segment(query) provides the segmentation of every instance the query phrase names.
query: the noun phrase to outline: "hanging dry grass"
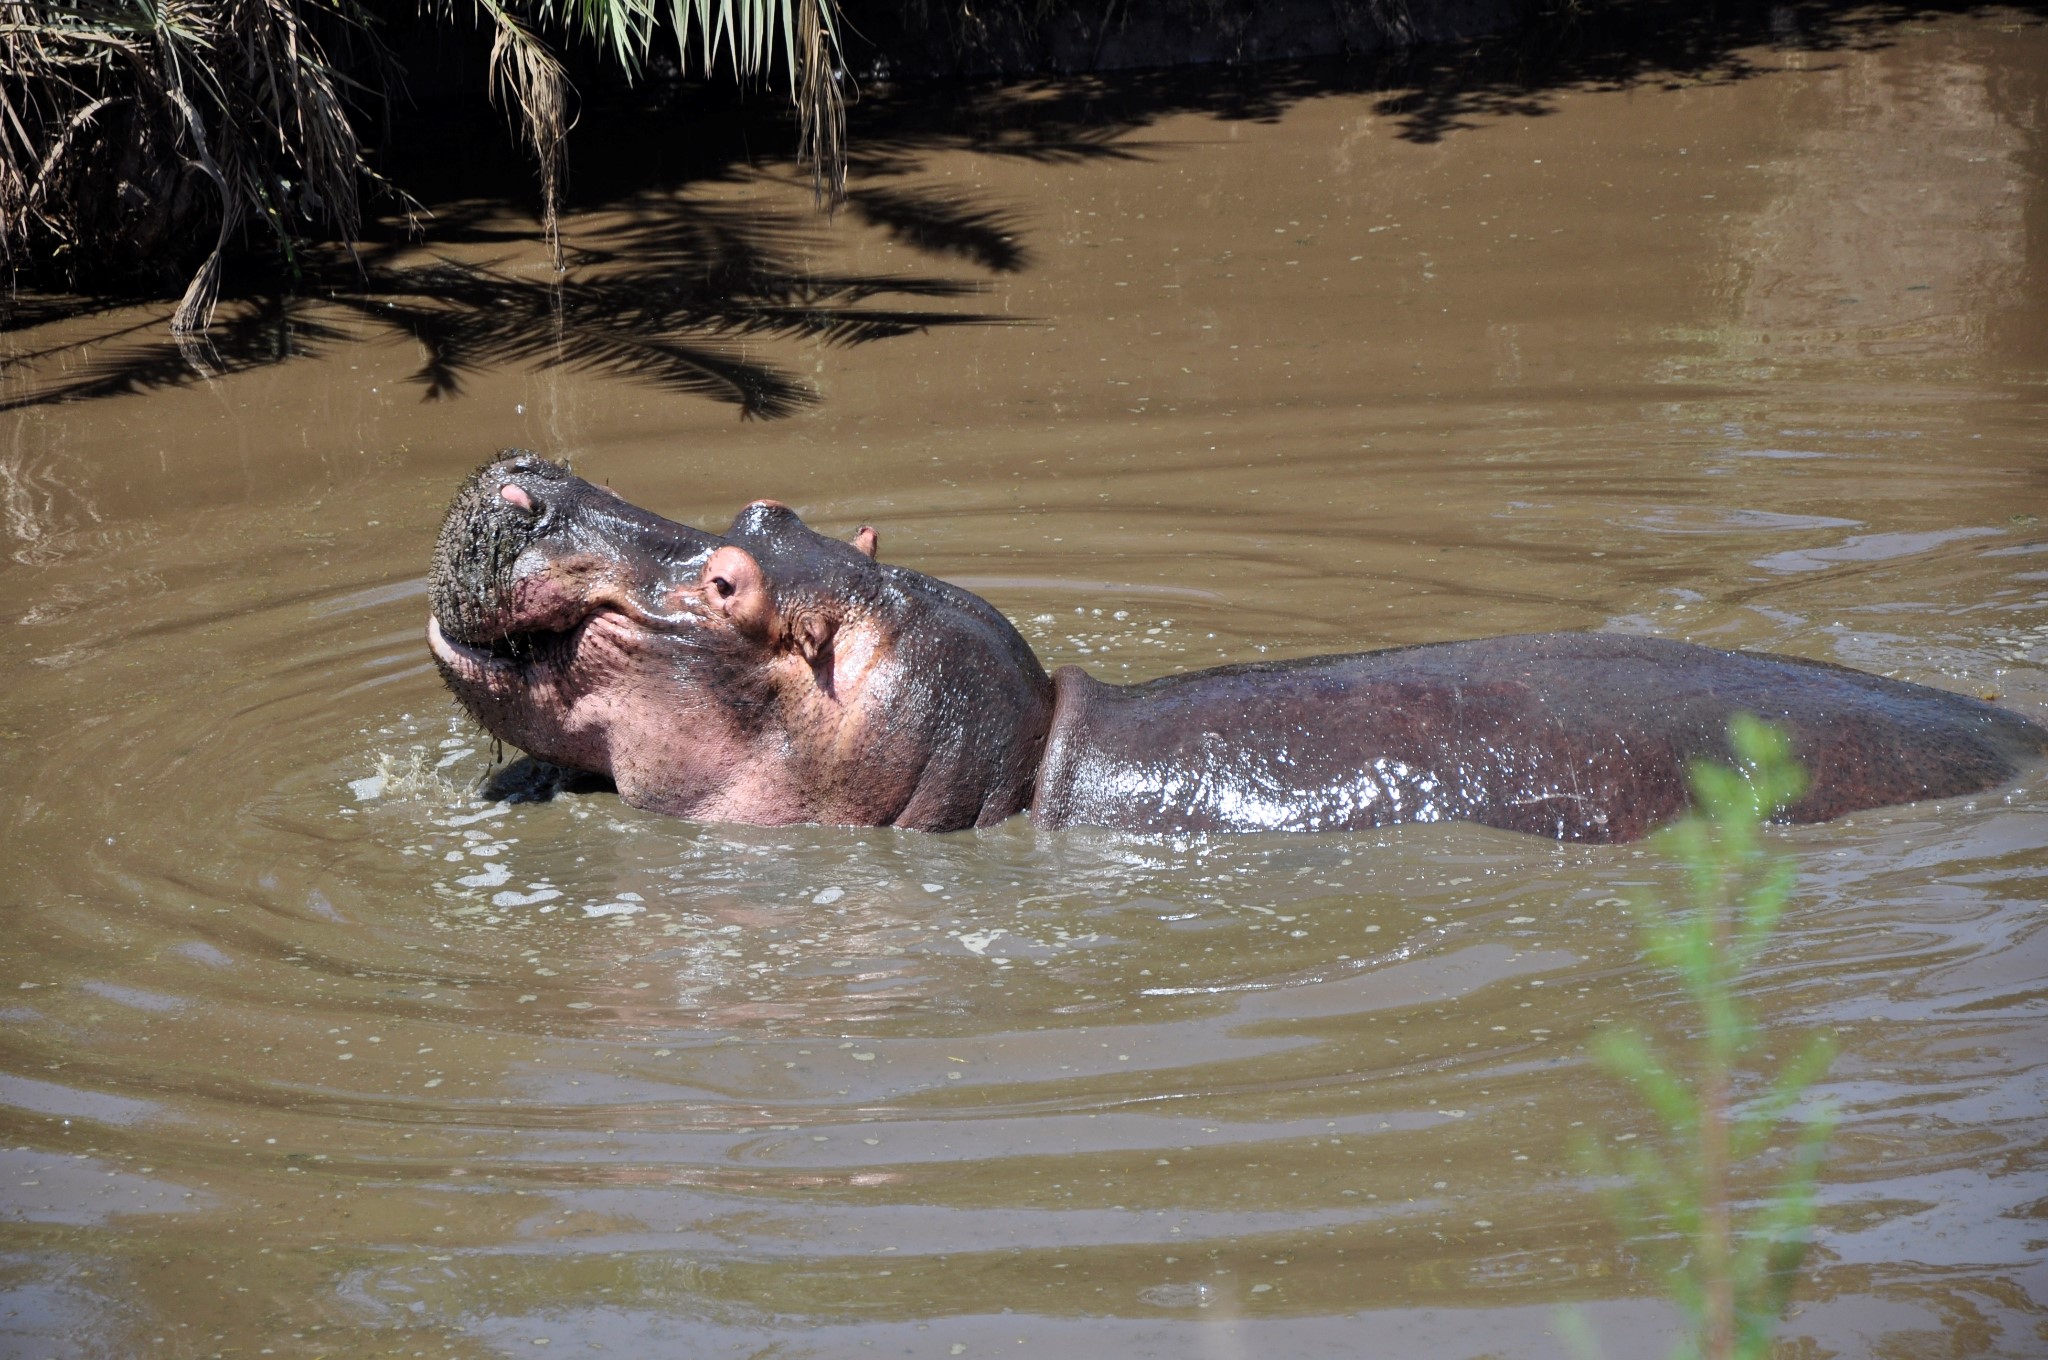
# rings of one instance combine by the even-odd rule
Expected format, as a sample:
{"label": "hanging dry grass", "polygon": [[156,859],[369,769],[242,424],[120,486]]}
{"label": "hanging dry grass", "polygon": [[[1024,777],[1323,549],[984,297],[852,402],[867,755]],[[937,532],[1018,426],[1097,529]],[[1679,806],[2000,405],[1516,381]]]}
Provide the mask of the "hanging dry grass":
{"label": "hanging dry grass", "polygon": [[359,186],[370,177],[328,45],[354,37],[368,44],[367,13],[352,0],[113,0],[101,6],[0,2],[0,65],[11,77],[0,85],[0,252],[11,273],[24,252],[41,252],[65,276],[110,258],[191,262],[191,241],[209,242],[172,320],[176,333],[203,330],[211,319],[225,254],[245,220],[263,221],[287,250],[311,226],[351,237],[361,225]]}
{"label": "hanging dry grass", "polygon": [[[836,206],[845,197],[844,69],[837,37],[835,0],[672,0],[666,16],[685,70],[695,54],[697,67],[708,77],[719,66],[722,53],[732,76],[739,81],[772,80],[779,52],[799,118],[799,163],[810,167],[819,198]],[[541,222],[556,270],[563,268],[559,216],[571,87],[561,62],[537,32],[536,21],[588,39],[630,77],[638,76],[663,31],[658,0],[535,0],[530,15],[518,9],[519,0],[474,0],[477,15],[494,31],[489,73],[491,98],[513,116],[541,177]],[[452,0],[442,15],[452,21]]]}
{"label": "hanging dry grass", "polygon": [[[0,264],[11,279],[27,264],[40,280],[153,287],[185,281],[171,328],[181,334],[203,331],[211,322],[227,255],[251,224],[262,223],[295,268],[298,243],[315,231],[351,240],[361,228],[363,190],[382,186],[363,158],[355,99],[380,93],[391,71],[365,0],[0,0]],[[664,31],[706,73],[723,64],[740,80],[770,80],[779,66],[799,104],[803,149],[821,193],[838,202],[844,187],[844,117],[833,0],[654,0],[473,0],[472,14],[491,37],[489,93],[512,117],[538,168],[543,232],[560,268],[559,208],[572,94],[562,62],[541,34],[588,38],[630,77],[642,69]],[[452,27],[460,18],[456,0],[421,0],[429,17]]]}
{"label": "hanging dry grass", "polygon": [[568,125],[568,79],[560,61],[522,20],[494,0],[478,0],[479,9],[494,24],[495,32],[490,61],[490,96],[500,107],[515,113],[527,144],[536,160],[541,181],[542,204],[541,225],[557,273],[563,269],[559,224],[560,187]]}
{"label": "hanging dry grass", "polygon": [[843,85],[846,79],[830,0],[798,0],[801,60],[791,68],[801,74],[794,90],[800,123],[798,161],[811,167],[815,196],[836,207],[846,198],[846,118]]}

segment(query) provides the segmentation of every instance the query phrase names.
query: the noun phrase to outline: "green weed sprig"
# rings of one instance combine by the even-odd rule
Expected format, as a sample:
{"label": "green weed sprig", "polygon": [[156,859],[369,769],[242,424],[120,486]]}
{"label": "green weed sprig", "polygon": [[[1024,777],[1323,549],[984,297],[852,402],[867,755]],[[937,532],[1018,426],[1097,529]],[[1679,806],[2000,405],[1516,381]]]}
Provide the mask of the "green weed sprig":
{"label": "green weed sprig", "polygon": [[[1697,761],[1690,771],[1695,810],[1666,833],[1666,843],[1685,870],[1689,902],[1676,910],[1647,897],[1631,906],[1649,958],[1680,979],[1700,1020],[1689,1043],[1664,1048],[1630,1027],[1607,1032],[1592,1047],[1602,1064],[1626,1080],[1663,1126],[1655,1145],[1635,1144],[1617,1165],[1595,1144],[1586,1149],[1595,1172],[1620,1178],[1612,1210],[1628,1238],[1661,1264],[1689,1327],[1675,1354],[1688,1360],[1749,1360],[1765,1356],[1807,1247],[1818,1168],[1834,1117],[1824,1110],[1804,1120],[1789,1164],[1751,1209],[1739,1213],[1731,1182],[1735,1169],[1767,1150],[1790,1111],[1824,1074],[1834,1057],[1831,1035],[1818,1032],[1752,1096],[1738,1100],[1736,1083],[1757,1048],[1757,1022],[1739,997],[1739,980],[1761,954],[1791,895],[1794,868],[1764,845],[1763,825],[1805,790],[1806,778],[1782,731],[1741,715],[1730,725],[1734,767]],[[1584,1336],[1576,1318],[1568,1330]]]}

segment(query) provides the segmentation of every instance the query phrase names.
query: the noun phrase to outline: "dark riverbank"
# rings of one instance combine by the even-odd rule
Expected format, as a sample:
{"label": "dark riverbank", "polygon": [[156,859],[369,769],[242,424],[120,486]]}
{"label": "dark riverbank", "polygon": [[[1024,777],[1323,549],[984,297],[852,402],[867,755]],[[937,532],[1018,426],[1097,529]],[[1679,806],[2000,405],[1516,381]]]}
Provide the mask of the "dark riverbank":
{"label": "dark riverbank", "polygon": [[1005,78],[1366,55],[1404,47],[1462,42],[1507,30],[1541,10],[1540,0],[1136,0],[1135,4],[1106,0],[1097,4],[996,7],[987,14],[962,10],[914,14],[906,7],[850,5],[846,41],[849,66],[856,76],[884,79]]}
{"label": "dark riverbank", "polygon": [[[1543,111],[1563,90],[1747,77],[1758,47],[1830,53],[1888,43],[1900,29],[1947,13],[2042,8],[1946,4],[1695,4],[1672,0],[1621,0],[1592,7],[1538,0],[1340,0],[1332,4],[1157,0],[1147,4],[913,11],[901,4],[853,4],[842,17],[853,209],[866,212],[907,151],[1006,144],[1038,154],[1085,154],[1089,142],[1189,110],[1228,120],[1271,117],[1299,100],[1340,92],[1376,92],[1402,138],[1435,141],[1488,114]],[[132,132],[137,115],[109,109],[76,136],[100,135],[115,152],[82,159],[67,240],[31,225],[7,261],[17,292],[0,298],[0,325],[49,314],[52,291],[118,298],[173,297],[223,238],[222,285],[229,294],[342,287],[355,265],[322,241],[460,240],[479,200],[570,210],[797,159],[797,129],[784,94],[687,77],[664,50],[632,79],[586,42],[565,42],[560,53],[570,91],[559,180],[547,193],[516,125],[483,97],[491,66],[476,37],[406,14],[380,30],[391,60],[381,65],[351,47],[349,124],[360,143],[361,175],[345,175],[348,214],[287,164],[253,198],[279,212],[245,211],[222,238],[218,195],[189,160],[152,161]],[[386,77],[396,98],[368,97]]]}

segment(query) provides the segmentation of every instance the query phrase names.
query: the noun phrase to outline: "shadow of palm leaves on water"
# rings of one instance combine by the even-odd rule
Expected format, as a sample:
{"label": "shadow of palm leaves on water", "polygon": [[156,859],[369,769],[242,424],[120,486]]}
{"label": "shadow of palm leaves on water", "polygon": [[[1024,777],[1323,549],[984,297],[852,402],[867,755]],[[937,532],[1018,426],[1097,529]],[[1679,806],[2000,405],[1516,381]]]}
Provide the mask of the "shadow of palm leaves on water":
{"label": "shadow of palm leaves on water", "polygon": [[915,98],[905,98],[903,111],[878,117],[873,128],[862,126],[863,144],[849,149],[850,173],[866,178],[884,178],[916,171],[934,150],[957,150],[1044,165],[1147,162],[1174,143],[1141,141],[1129,135],[1159,114],[1104,110],[1093,103],[1042,94],[1033,86],[995,91],[957,111],[963,129],[939,137],[923,130],[922,124],[937,117]]}
{"label": "shadow of palm leaves on water", "polygon": [[659,269],[637,267],[593,279],[535,280],[491,267],[445,262],[392,275],[372,274],[368,288],[326,299],[373,324],[406,333],[423,347],[427,357],[412,379],[430,400],[461,395],[464,376],[502,365],[564,367],[735,404],[746,416],[772,418],[789,415],[816,400],[811,388],[768,362],[740,356],[719,342],[747,338],[800,338],[841,345],[859,344],[947,325],[999,323],[1007,319],[986,314],[871,307],[866,300],[884,292],[936,298],[971,295],[981,291],[978,283],[925,279],[870,280],[821,277],[782,280],[780,287],[725,291],[685,282]]}
{"label": "shadow of palm leaves on water", "polygon": [[1012,213],[977,205],[969,195],[958,191],[873,188],[853,190],[847,203],[860,219],[887,232],[895,240],[928,252],[958,255],[996,273],[1015,273],[1029,267],[1031,258]]}
{"label": "shadow of palm leaves on water", "polygon": [[[1393,119],[1400,138],[1425,145],[1505,119],[1547,116],[1567,91],[1618,92],[1637,89],[1724,85],[1785,74],[1788,68],[1758,54],[1771,48],[1823,56],[1884,48],[1900,30],[1949,16],[1993,12],[2038,18],[2048,7],[2039,0],[1794,0],[1742,0],[1726,5],[1700,5],[1694,0],[1637,0],[1584,7],[1573,17],[1569,5],[1525,30],[1459,48],[1418,49],[1385,62],[1371,84],[1387,91],[1375,110]],[[1809,75],[1823,66],[1798,68]]]}
{"label": "shadow of palm leaves on water", "polygon": [[42,349],[18,352],[0,364],[0,376],[61,353],[106,347],[106,354],[95,354],[75,377],[0,397],[0,411],[180,388],[297,358],[317,358],[331,345],[353,337],[319,317],[315,299],[275,297],[241,302],[222,309],[210,333],[173,339],[166,335],[169,307],[85,341],[70,340]]}
{"label": "shadow of palm leaves on water", "polygon": [[[737,341],[790,338],[832,345],[857,345],[945,326],[1015,324],[1013,316],[901,304],[969,298],[985,292],[982,281],[929,276],[834,274],[807,270],[800,259],[815,237],[789,214],[662,204],[642,206],[598,244],[575,251],[563,277],[518,272],[501,261],[401,263],[398,246],[368,248],[357,267],[337,257],[322,260],[297,296],[240,300],[225,307],[204,343],[180,345],[160,336],[111,346],[74,377],[0,398],[0,410],[177,388],[271,364],[318,357],[338,343],[381,331],[410,337],[428,356],[411,378],[427,401],[461,396],[466,379],[501,366],[563,367],[734,404],[744,417],[787,417],[817,400],[813,390],[782,367],[741,353]],[[951,253],[989,259],[1005,221],[962,200],[898,196],[921,210],[932,242],[974,242]],[[73,342],[16,356],[7,366],[25,372],[34,359],[79,347]],[[94,347],[161,325],[154,319],[87,342]],[[1007,257],[1012,269],[1024,258],[1018,249]]]}
{"label": "shadow of palm leaves on water", "polygon": [[1427,145],[1507,119],[1547,116],[1570,93],[1733,83],[1784,74],[1784,66],[1757,53],[1773,48],[1825,55],[1884,47],[1903,29],[1951,15],[1997,13],[2036,23],[2048,8],[2044,0],[1740,0],[1704,6],[1694,0],[1538,0],[1531,23],[1478,39],[1328,58],[1142,70],[910,92],[865,110],[849,151],[854,176],[899,174],[939,148],[1060,163],[1094,160],[1143,160],[1173,144],[1137,142],[1130,134],[1178,114],[1204,115],[1222,123],[1275,122],[1300,103],[1334,95],[1369,95],[1399,140]]}

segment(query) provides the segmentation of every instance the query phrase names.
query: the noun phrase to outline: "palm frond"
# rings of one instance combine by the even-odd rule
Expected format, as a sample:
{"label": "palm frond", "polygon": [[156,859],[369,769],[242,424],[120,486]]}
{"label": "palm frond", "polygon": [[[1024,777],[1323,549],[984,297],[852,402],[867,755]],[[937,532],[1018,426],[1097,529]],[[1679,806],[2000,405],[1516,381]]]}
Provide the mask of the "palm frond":
{"label": "palm frond", "polygon": [[478,6],[496,25],[490,61],[490,90],[493,99],[509,110],[516,105],[526,140],[537,161],[542,183],[542,228],[557,272],[563,267],[559,227],[560,180],[568,122],[568,81],[561,63],[528,26],[496,0],[477,0]]}
{"label": "palm frond", "polygon": [[814,196],[835,206],[845,200],[847,163],[845,98],[842,85],[846,77],[834,23],[831,0],[796,0],[801,7],[798,29],[803,54],[800,66],[793,49],[787,58],[792,72],[799,120],[799,164],[811,167]]}

